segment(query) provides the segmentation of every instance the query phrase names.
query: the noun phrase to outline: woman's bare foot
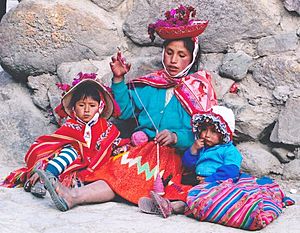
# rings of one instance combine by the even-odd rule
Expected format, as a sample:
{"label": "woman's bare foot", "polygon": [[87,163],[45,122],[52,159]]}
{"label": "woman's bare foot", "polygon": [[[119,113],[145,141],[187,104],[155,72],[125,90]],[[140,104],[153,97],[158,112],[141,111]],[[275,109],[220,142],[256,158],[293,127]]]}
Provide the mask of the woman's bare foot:
{"label": "woman's bare foot", "polygon": [[68,207],[71,208],[75,207],[77,205],[96,203],[100,203],[110,201],[114,199],[115,198],[115,194],[113,191],[105,181],[100,180],[78,188],[70,188],[63,186],[60,182],[56,181],[54,185],[56,194],[65,201]]}

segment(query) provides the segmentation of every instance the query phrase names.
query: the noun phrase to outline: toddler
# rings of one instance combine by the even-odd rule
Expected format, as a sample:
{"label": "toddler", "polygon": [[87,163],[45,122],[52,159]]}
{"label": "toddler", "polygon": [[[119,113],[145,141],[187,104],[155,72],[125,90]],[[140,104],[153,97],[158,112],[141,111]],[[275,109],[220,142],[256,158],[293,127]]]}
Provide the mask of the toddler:
{"label": "toddler", "polygon": [[[194,114],[192,118],[192,126],[196,139],[192,146],[187,150],[185,152],[182,158],[183,165],[186,169],[194,171],[191,179],[189,179],[189,183],[194,185],[205,182],[212,182],[229,179],[230,178],[238,178],[240,173],[240,168],[242,160],[241,154],[233,144],[232,140],[235,124],[235,119],[232,110],[223,106],[213,106],[211,111]],[[152,191],[150,194],[151,198],[142,197],[139,201],[139,207],[143,212],[161,214],[165,218],[174,213],[184,213],[186,205],[184,202],[180,201],[171,202]]]}

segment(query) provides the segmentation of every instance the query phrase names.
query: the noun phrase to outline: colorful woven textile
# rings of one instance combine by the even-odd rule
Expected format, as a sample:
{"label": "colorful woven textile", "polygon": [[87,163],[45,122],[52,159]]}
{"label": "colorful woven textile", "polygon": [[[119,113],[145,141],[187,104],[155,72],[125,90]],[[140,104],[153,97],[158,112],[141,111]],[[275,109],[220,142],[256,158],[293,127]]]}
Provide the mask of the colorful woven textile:
{"label": "colorful woven textile", "polygon": [[140,77],[131,81],[130,85],[140,84],[144,84],[156,87],[161,88],[175,87],[174,92],[175,95],[189,114],[192,115],[197,112],[202,111],[208,111],[212,106],[217,105],[217,97],[211,82],[212,78],[209,72],[202,70],[195,73],[189,75],[183,78],[179,79],[169,77],[162,69],[158,71],[145,76]]}
{"label": "colorful woven textile", "polygon": [[218,183],[203,183],[192,188],[188,193],[187,202],[189,210],[187,210],[185,214],[193,217],[200,221],[206,221],[243,229],[252,230],[257,230],[263,228],[269,224],[281,214],[283,207],[295,203],[289,198],[285,198],[283,193],[278,184],[274,183],[271,179],[267,178],[258,179],[243,173],[241,177],[236,183],[231,179]]}

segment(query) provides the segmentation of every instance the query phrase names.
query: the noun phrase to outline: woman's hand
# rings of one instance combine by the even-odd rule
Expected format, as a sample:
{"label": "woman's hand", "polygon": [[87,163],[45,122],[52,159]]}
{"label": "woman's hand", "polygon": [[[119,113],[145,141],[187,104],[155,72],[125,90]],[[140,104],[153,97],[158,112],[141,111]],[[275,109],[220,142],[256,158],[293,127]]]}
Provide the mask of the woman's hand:
{"label": "woman's hand", "polygon": [[198,150],[204,147],[204,139],[197,139],[193,144],[191,147],[191,153],[194,155],[196,155]]}
{"label": "woman's hand", "polygon": [[154,139],[155,142],[160,144],[161,146],[165,146],[177,143],[177,137],[176,133],[174,133],[168,130],[162,130],[162,131],[158,133]]}
{"label": "woman's hand", "polygon": [[119,50],[116,57],[113,56],[111,59],[112,59],[112,62],[110,62],[110,66],[113,74],[114,75],[113,80],[114,83],[117,83],[123,81],[125,73],[126,74],[130,70],[131,64],[127,63],[126,63],[125,59],[122,55],[120,51]]}

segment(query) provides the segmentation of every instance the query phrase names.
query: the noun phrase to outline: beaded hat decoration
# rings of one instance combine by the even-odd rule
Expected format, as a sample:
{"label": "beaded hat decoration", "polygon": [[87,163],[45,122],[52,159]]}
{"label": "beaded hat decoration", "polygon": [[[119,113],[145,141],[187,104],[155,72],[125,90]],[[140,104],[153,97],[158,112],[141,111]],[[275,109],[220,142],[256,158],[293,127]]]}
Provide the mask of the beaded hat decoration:
{"label": "beaded hat decoration", "polygon": [[70,103],[75,90],[81,85],[88,82],[94,84],[98,90],[101,99],[99,109],[100,117],[107,119],[112,116],[117,116],[119,113],[119,108],[114,99],[108,88],[99,82],[96,77],[97,74],[93,73],[82,73],[81,71],[73,81],[71,85],[67,84],[59,83],[56,84],[59,89],[63,90],[63,95],[61,100],[61,104],[55,109],[59,116],[64,117],[62,112],[64,111],[68,116],[72,117],[73,113],[73,109],[70,107]]}
{"label": "beaded hat decoration", "polygon": [[224,143],[227,143],[232,140],[233,133],[235,128],[235,119],[234,114],[232,110],[226,107],[222,106],[213,106],[211,110],[210,111],[197,113],[192,116],[192,128],[193,132],[196,136],[197,140],[200,132],[201,132],[203,125],[214,125],[217,132],[221,133],[222,135],[222,139]]}
{"label": "beaded hat decoration", "polygon": [[153,42],[155,38],[155,32],[163,39],[178,39],[188,37],[192,38],[197,37],[204,31],[208,24],[207,20],[192,19],[196,14],[196,10],[191,6],[185,6],[181,5],[177,8],[165,12],[165,20],[159,19],[155,23],[149,24],[148,29],[148,33],[151,40]]}

